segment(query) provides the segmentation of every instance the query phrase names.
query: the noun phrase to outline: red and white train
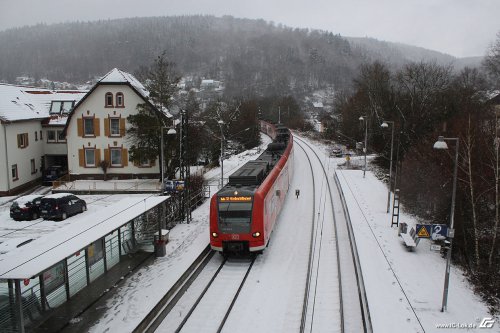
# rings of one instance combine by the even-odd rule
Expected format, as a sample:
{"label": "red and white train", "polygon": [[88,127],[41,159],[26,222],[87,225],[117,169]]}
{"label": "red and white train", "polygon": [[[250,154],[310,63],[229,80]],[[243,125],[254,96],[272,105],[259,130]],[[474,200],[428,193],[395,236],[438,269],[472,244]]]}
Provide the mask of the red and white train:
{"label": "red and white train", "polygon": [[232,174],[229,178],[229,182],[211,198],[210,213],[210,240],[211,248],[224,254],[261,253],[269,243],[270,237],[290,186],[293,170],[293,137],[290,131],[282,126],[260,121],[261,131],[269,135],[273,140],[264,152],[255,160],[248,162]]}

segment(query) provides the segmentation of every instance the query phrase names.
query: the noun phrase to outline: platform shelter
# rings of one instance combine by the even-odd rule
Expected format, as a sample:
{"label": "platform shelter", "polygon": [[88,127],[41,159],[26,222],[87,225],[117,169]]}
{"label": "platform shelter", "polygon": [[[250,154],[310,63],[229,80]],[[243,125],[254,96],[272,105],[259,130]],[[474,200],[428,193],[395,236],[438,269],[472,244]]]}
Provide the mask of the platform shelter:
{"label": "platform shelter", "polygon": [[21,332],[30,331],[46,320],[54,310],[62,305],[79,292],[85,292],[85,288],[119,262],[126,255],[133,255],[138,249],[141,243],[152,246],[153,235],[164,222],[167,196],[150,196],[148,197],[129,197],[96,212],[88,212],[75,216],[68,225],[38,238],[0,256],[0,325],[2,332]]}

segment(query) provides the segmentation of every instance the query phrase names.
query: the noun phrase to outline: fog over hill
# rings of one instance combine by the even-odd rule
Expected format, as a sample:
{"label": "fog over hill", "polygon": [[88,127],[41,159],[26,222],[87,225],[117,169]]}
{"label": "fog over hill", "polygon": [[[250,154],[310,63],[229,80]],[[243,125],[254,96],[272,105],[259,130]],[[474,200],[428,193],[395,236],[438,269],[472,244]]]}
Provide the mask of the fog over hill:
{"label": "fog over hill", "polygon": [[400,66],[408,62],[433,61],[441,65],[453,65],[458,71],[466,66],[471,67],[477,67],[481,65],[482,57],[457,58],[453,56],[440,52],[402,43],[396,43],[378,40],[373,38],[361,37],[344,37],[350,42],[351,46],[365,50],[368,58],[379,60],[392,65]]}
{"label": "fog over hill", "polygon": [[155,57],[165,50],[168,58],[177,65],[177,71],[183,75],[224,80],[227,93],[241,95],[303,94],[322,87],[346,88],[350,85],[361,64],[368,61],[380,60],[399,66],[410,61],[434,60],[441,64],[458,63],[456,58],[438,52],[416,47],[364,38],[345,38],[333,32],[295,28],[278,25],[261,20],[239,19],[229,16],[220,17],[208,16],[177,16],[122,19],[34,26],[11,29],[0,32],[0,81],[11,82],[21,75],[75,83],[81,83],[102,75],[115,67],[131,72],[150,64]]}

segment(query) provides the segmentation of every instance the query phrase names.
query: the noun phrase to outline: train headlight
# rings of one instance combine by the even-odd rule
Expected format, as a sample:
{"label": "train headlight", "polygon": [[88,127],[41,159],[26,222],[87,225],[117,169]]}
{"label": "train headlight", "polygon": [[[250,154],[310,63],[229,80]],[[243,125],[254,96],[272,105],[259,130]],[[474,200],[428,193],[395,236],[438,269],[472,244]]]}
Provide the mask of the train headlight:
{"label": "train headlight", "polygon": [[215,238],[219,237],[218,236],[218,233],[216,232],[212,232],[212,236]]}
{"label": "train headlight", "polygon": [[260,232],[256,232],[251,235],[254,237],[259,237],[261,235]]}

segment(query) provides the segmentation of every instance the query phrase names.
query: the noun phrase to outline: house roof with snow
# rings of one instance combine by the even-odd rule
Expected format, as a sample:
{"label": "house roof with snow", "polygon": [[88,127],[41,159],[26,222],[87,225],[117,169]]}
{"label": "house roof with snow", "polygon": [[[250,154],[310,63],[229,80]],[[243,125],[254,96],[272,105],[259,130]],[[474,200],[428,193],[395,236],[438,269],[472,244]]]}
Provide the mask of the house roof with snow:
{"label": "house roof with snow", "polygon": [[[159,110],[153,104],[149,97],[149,93],[148,92],[141,82],[136,79],[132,74],[122,71],[116,68],[114,68],[109,72],[102,77],[85,95],[75,106],[74,109],[75,109],[89,97],[98,86],[103,85],[127,85],[135,92],[154,110],[165,115],[166,117],[171,118],[172,116],[167,109]],[[73,112],[69,116],[67,123],[64,129],[64,134],[66,134],[67,126],[70,122]]]}
{"label": "house roof with snow", "polygon": [[[71,107],[85,95],[86,91],[56,91],[47,89],[4,84],[0,84],[0,122],[14,122],[30,120],[37,120],[44,119],[49,117],[53,106],[53,102],[67,102]],[[71,108],[68,108],[68,113],[71,112]]]}
{"label": "house roof with snow", "polygon": [[323,103],[321,102],[313,102],[313,107],[318,108],[323,108]]}
{"label": "house roof with snow", "polygon": [[98,81],[96,85],[101,84],[117,84],[121,83],[123,84],[127,84],[133,87],[135,91],[144,98],[148,98],[149,94],[145,87],[131,74],[120,70],[115,68],[106,74]]}

